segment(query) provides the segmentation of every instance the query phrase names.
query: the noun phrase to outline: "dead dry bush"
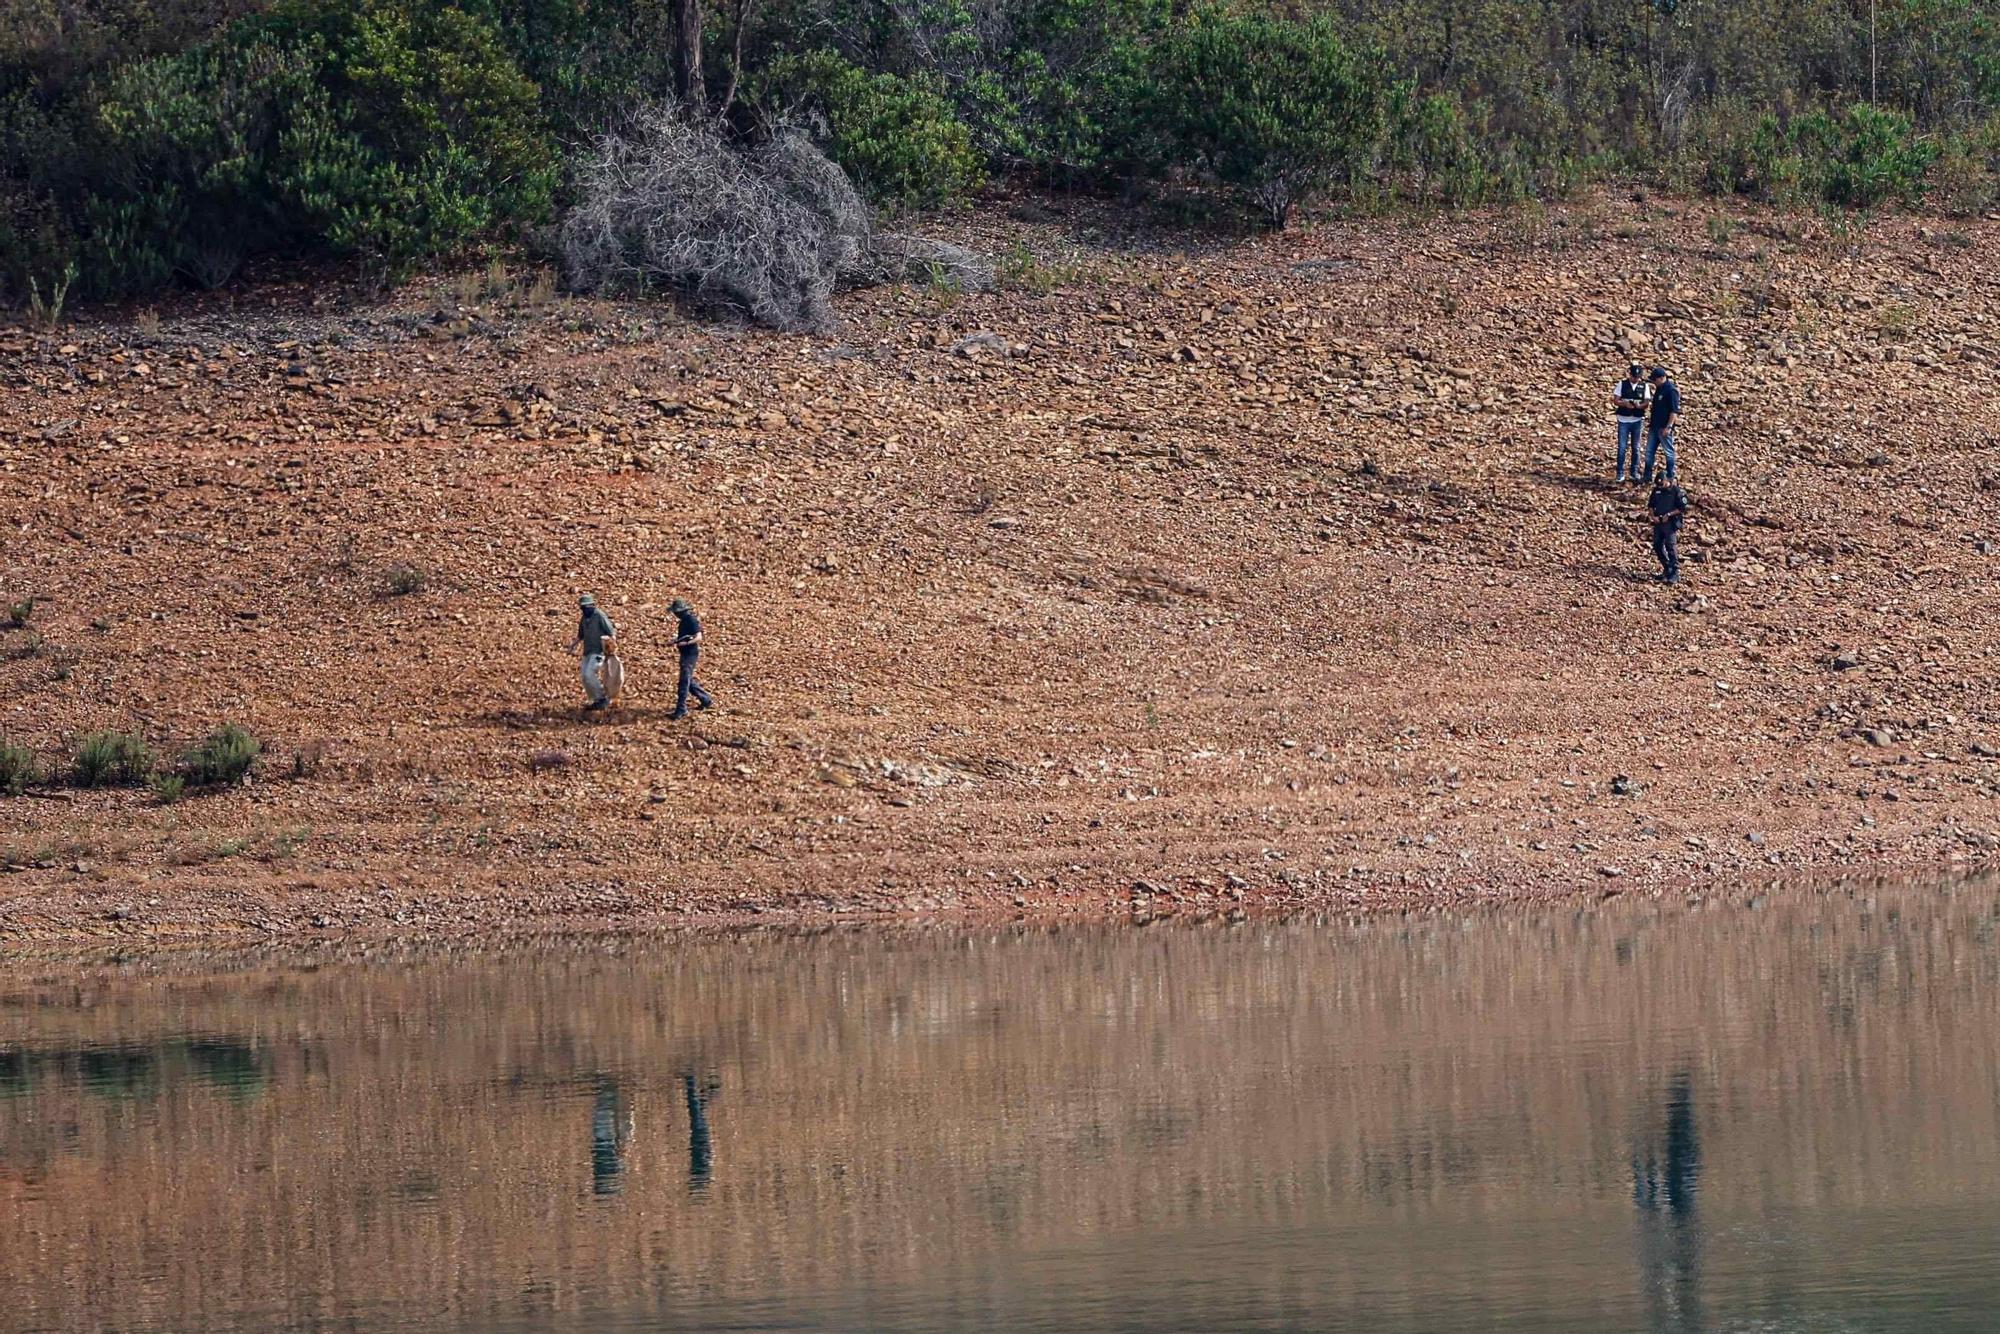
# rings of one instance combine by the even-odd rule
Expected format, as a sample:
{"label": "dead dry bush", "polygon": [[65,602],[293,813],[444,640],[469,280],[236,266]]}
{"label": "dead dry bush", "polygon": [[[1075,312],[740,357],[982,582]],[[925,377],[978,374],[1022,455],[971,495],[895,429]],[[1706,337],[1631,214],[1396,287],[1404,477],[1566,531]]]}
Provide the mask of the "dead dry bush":
{"label": "dead dry bush", "polygon": [[606,136],[580,174],[578,202],[561,229],[561,250],[569,283],[584,291],[669,288],[705,303],[739,310],[757,323],[792,331],[821,331],[833,325],[832,297],[839,288],[943,271],[966,290],[991,287],[992,268],[959,247],[875,233],[870,211],[843,172],[798,129],[784,128],[755,145],[739,146],[708,125],[692,122],[673,110],[656,108],[639,116],[630,132]]}

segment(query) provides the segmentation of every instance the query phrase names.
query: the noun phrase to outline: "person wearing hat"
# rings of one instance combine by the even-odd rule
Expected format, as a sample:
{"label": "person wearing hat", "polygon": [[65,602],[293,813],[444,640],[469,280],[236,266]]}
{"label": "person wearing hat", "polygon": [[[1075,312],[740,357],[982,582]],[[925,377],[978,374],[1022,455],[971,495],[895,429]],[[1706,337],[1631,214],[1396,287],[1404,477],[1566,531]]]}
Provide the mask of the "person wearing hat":
{"label": "person wearing hat", "polygon": [[608,707],[609,699],[602,683],[602,674],[607,654],[615,639],[615,627],[590,594],[585,594],[579,598],[580,621],[576,636],[567,648],[570,653],[582,649],[581,678],[588,700],[584,712],[600,711]]}
{"label": "person wearing hat", "polygon": [[685,599],[675,598],[669,608],[678,621],[674,645],[679,651],[679,671],[677,701],[669,720],[686,719],[690,693],[694,698],[698,707],[705,710],[714,706],[713,698],[694,677],[703,637],[701,624],[692,607]]}
{"label": "person wearing hat", "polygon": [[1629,366],[1626,378],[1615,386],[1611,398],[1617,429],[1615,460],[1616,482],[1639,482],[1642,436],[1652,392],[1641,365],[1634,363]]}
{"label": "person wearing hat", "polygon": [[1652,527],[1652,549],[1661,566],[1659,581],[1668,584],[1679,583],[1678,537],[1688,510],[1688,501],[1685,491],[1668,476],[1655,477],[1648,503],[1649,516]]}
{"label": "person wearing hat", "polygon": [[1654,478],[1656,458],[1664,453],[1664,475],[1669,484],[1676,479],[1675,428],[1681,409],[1681,394],[1664,367],[1655,366],[1651,372],[1652,401],[1650,411],[1650,425],[1645,463],[1644,479]]}

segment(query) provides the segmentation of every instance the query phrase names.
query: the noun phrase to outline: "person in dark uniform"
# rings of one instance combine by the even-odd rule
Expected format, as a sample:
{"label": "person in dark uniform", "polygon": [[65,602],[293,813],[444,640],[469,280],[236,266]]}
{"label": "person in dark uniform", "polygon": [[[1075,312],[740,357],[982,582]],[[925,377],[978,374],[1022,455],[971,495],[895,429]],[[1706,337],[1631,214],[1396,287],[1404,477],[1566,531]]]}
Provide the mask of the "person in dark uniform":
{"label": "person in dark uniform", "polygon": [[1677,478],[1675,432],[1682,410],[1681,392],[1664,367],[1655,366],[1648,379],[1653,391],[1648,411],[1649,425],[1643,477],[1650,479],[1655,476],[1656,460],[1664,454],[1664,474],[1669,483]]}
{"label": "person in dark uniform", "polygon": [[1688,509],[1688,502],[1684,490],[1676,483],[1662,476],[1655,478],[1648,505],[1652,528],[1653,551],[1661,566],[1660,581],[1669,584],[1679,583],[1678,537]]}
{"label": "person in dark uniform", "polygon": [[695,678],[703,634],[700,622],[690,604],[684,599],[677,598],[669,605],[678,622],[677,635],[673,645],[679,650],[679,675],[677,701],[670,720],[680,720],[686,718],[689,696],[693,696],[698,707],[705,710],[714,706],[714,699]]}
{"label": "person in dark uniform", "polygon": [[587,698],[584,712],[600,711],[608,707],[609,700],[602,682],[602,673],[609,653],[615,651],[615,627],[590,594],[584,594],[578,601],[580,620],[576,635],[569,645],[570,653],[582,649],[581,677]]}

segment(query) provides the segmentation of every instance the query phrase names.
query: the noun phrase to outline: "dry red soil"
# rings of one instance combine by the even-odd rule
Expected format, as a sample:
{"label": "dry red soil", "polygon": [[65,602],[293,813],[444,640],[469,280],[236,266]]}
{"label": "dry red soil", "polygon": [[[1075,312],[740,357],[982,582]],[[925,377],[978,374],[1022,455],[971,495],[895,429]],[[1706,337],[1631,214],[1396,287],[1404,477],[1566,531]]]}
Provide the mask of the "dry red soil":
{"label": "dry red soil", "polygon": [[[357,305],[294,284],[51,333],[0,330],[0,599],[38,599],[26,626],[0,632],[0,733],[60,768],[80,732],[132,727],[169,756],[222,721],[246,723],[267,745],[250,783],[161,805],[149,791],[45,788],[0,803],[0,942],[40,943],[654,923],[741,914],[1228,910],[1269,904],[1345,909],[1506,897],[1726,889],[1745,880],[1869,870],[1924,874],[1988,857],[2000,828],[1994,655],[2000,476],[1994,221],[1879,220],[1856,237],[1618,194],[1536,216],[1325,224],[1258,241],[1117,247],[1087,217],[1026,223],[989,213],[949,228],[1013,261],[997,295],[886,288],[847,297],[836,334],[801,338],[707,325],[661,305],[529,300],[436,283]],[[1612,487],[1608,393],[1629,355],[1673,366],[1687,399],[1681,462],[1693,505],[1684,585],[1654,585],[1637,490]],[[568,641],[585,590],[618,620],[632,684],[622,708],[586,722]],[[701,609],[718,711],[672,723],[669,598]],[[421,572],[421,589],[394,593],[397,565]]]}

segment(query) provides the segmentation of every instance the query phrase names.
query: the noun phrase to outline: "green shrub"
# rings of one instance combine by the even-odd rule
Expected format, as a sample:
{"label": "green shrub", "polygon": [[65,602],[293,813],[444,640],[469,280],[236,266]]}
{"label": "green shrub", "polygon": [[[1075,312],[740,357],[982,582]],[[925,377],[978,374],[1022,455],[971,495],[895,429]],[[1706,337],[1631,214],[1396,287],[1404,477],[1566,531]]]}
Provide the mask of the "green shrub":
{"label": "green shrub", "polygon": [[234,783],[249,773],[261,752],[261,743],[240,725],[230,724],[219,729],[185,755],[182,766],[188,782],[197,786],[210,786]]}
{"label": "green shrub", "polygon": [[43,293],[73,262],[79,295],[98,298],[146,292],[180,279],[208,288],[227,281],[246,257],[267,252],[356,256],[387,272],[547,215],[556,179],[556,158],[542,126],[537,90],[514,65],[491,28],[454,6],[426,0],[281,0],[267,13],[245,18],[184,49],[109,65],[53,104],[23,94],[0,105],[0,266],[7,291],[23,297],[32,282]]}
{"label": "green shrub", "polygon": [[1858,103],[1839,116],[1823,111],[1799,118],[1790,126],[1789,141],[1803,162],[1807,182],[1816,196],[1830,204],[1866,209],[1892,202],[1915,205],[1930,188],[1925,176],[1941,151],[1936,143],[1918,135],[1910,117]]}
{"label": "green shrub", "polygon": [[1201,168],[1254,204],[1274,226],[1283,228],[1296,204],[1338,181],[1353,178],[1369,166],[1382,128],[1386,85],[1371,61],[1350,51],[1329,19],[1301,21],[1210,8],[1200,11],[1155,49],[1141,103],[1154,138],[1152,159],[1157,170]]}
{"label": "green shrub", "polygon": [[1928,173],[1941,154],[1940,145],[1918,134],[1909,117],[1857,103],[1841,114],[1820,109],[1786,119],[1771,113],[1750,116],[1741,104],[1724,104],[1710,110],[1688,151],[1701,160],[1696,182],[1710,191],[1753,195],[1782,206],[1827,206],[1868,209],[1890,203],[1917,204],[1930,188]]}
{"label": "green shrub", "polygon": [[286,154],[277,185],[338,252],[374,256],[399,269],[410,261],[451,251],[505,224],[539,221],[548,211],[556,178],[555,155],[541,123],[537,88],[514,65],[491,27],[457,8],[406,0],[288,0],[263,21],[242,25],[239,40],[276,39],[289,49],[325,52],[317,95],[295,109],[281,138]]}
{"label": "green shrub", "polygon": [[172,805],[179,801],[186,791],[186,779],[180,774],[160,774],[153,780],[152,789],[155,798],[162,805]]}
{"label": "green shrub", "polygon": [[899,207],[932,207],[961,200],[979,186],[984,172],[969,131],[937,87],[925,79],[868,73],[829,49],[779,58],[770,71],[771,100],[791,111],[807,110],[824,116],[829,132],[827,151],[869,198],[880,204]]}
{"label": "green shrub", "polygon": [[1953,217],[1975,217],[1991,211],[2000,203],[2000,115],[1996,115],[1945,141],[1932,173],[1934,188],[1931,196],[1942,211]]}
{"label": "green shrub", "polygon": [[18,796],[31,786],[39,784],[42,780],[42,768],[33,751],[0,738],[0,795]]}
{"label": "green shrub", "polygon": [[80,788],[141,785],[151,778],[155,763],[154,754],[140,735],[111,730],[87,733],[78,740],[72,762],[72,781]]}
{"label": "green shrub", "polygon": [[1414,83],[1405,81],[1390,88],[1386,102],[1382,162],[1397,185],[1396,192],[1420,205],[1441,204],[1451,207],[1465,207],[1482,203],[1502,192],[1502,179],[1494,172],[1480,146],[1479,137],[1465,108],[1454,97],[1437,93],[1419,97]]}

